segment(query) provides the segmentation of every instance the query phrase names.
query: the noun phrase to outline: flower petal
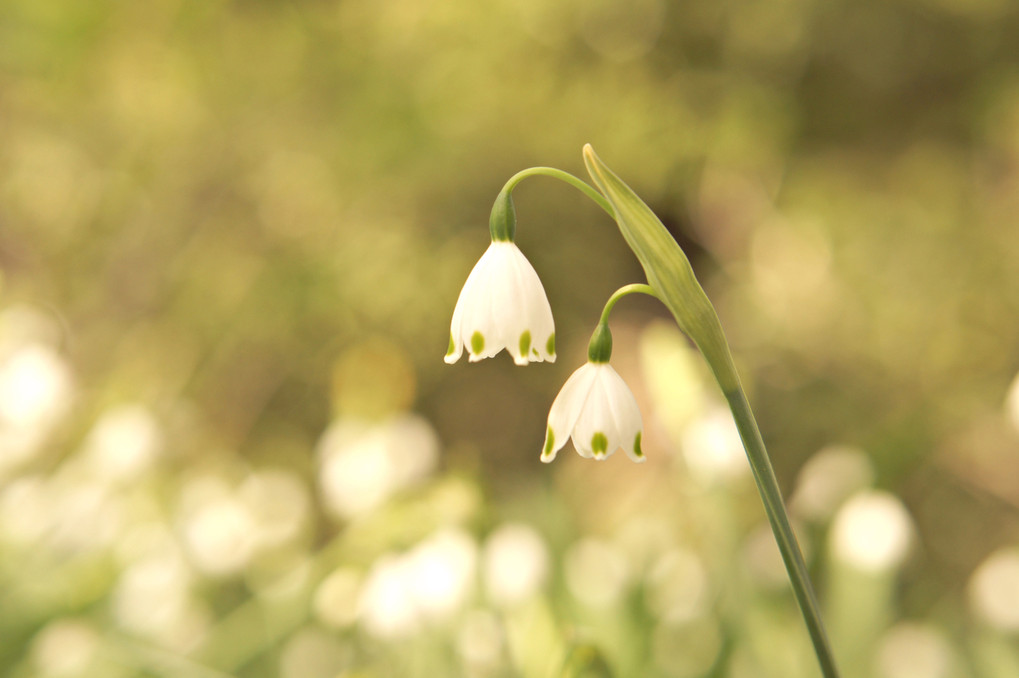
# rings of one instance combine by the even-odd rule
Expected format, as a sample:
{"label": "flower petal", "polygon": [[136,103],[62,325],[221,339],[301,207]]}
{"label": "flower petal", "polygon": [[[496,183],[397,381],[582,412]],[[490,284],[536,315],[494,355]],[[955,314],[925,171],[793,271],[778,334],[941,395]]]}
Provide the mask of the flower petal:
{"label": "flower petal", "polygon": [[502,251],[498,243],[493,242],[476,265],[468,280],[470,289],[464,300],[464,308],[461,327],[461,338],[469,353],[469,361],[474,362],[496,355],[504,346],[501,342],[499,320],[494,303],[494,298],[504,284],[504,268]]}
{"label": "flower petal", "polygon": [[572,436],[575,447],[584,456],[592,456],[597,459],[606,459],[620,446],[621,440],[609,407],[609,401],[603,376],[606,369],[612,369],[603,363],[589,363],[594,367],[596,376],[591,385],[586,401],[574,427]]}
{"label": "flower petal", "polygon": [[640,447],[640,438],[642,434],[642,424],[639,408],[631,391],[615,370],[606,363],[590,363],[596,376],[590,386],[588,395],[571,433],[575,447],[582,456],[603,459],[608,458],[620,447],[635,461],[644,461],[643,453]]}
{"label": "flower petal", "polygon": [[475,324],[474,315],[477,304],[475,300],[479,279],[484,278],[489,265],[488,261],[489,247],[472,269],[459,294],[454,310],[451,323],[451,348],[446,352],[445,361],[451,364],[456,362],[462,354],[465,345],[470,339],[470,333],[465,334],[465,315],[470,324]]}
{"label": "flower petal", "polygon": [[508,256],[508,264],[512,271],[510,275],[515,282],[515,291],[517,295],[517,314],[514,319],[518,324],[517,336],[529,331],[531,339],[527,352],[522,351],[523,344],[519,342],[515,345],[508,342],[507,347],[518,364],[525,364],[532,361],[539,362],[547,359],[554,362],[554,353],[550,356],[547,351],[543,352],[548,336],[554,332],[554,323],[551,309],[539,277],[533,267],[516,246]]}
{"label": "flower petal", "polygon": [[631,459],[638,462],[645,461],[640,445],[640,439],[642,435],[642,420],[639,407],[633,394],[625,382],[610,365],[606,365],[606,369],[599,375],[607,398],[607,403],[610,415],[613,421],[613,426],[619,437],[620,445]]}
{"label": "flower petal", "polygon": [[519,270],[519,260],[526,261],[516,245],[510,242],[493,243],[493,247],[497,247],[497,269],[492,273],[499,276],[491,291],[490,311],[497,334],[496,338],[498,351],[505,347],[517,365],[527,365],[528,359],[519,357],[520,336],[527,328],[527,307],[528,301]]}
{"label": "flower petal", "polygon": [[548,420],[545,446],[542,453],[542,460],[547,462],[552,460],[571,435],[587,399],[592,385],[597,377],[596,365],[585,363],[568,378],[551,406]]}
{"label": "flower petal", "polygon": [[575,447],[580,456],[586,458],[605,459],[619,447],[620,438],[609,412],[602,375],[606,369],[610,369],[606,363],[589,363],[586,366],[592,377],[583,406],[571,432]]}
{"label": "flower petal", "polygon": [[449,364],[453,364],[461,357],[464,346],[462,327],[464,310],[471,295],[473,284],[477,277],[476,272],[481,262],[480,260],[472,270],[460,292],[452,316],[450,332],[450,345],[444,360]]}

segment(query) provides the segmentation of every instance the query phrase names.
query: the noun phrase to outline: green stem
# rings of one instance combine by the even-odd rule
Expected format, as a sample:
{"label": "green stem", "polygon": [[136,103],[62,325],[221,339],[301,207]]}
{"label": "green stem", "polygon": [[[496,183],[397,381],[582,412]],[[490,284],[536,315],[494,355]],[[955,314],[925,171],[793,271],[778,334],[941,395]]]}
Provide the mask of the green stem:
{"label": "green stem", "polygon": [[730,350],[716,312],[695,275],[687,257],[657,216],[639,196],[602,162],[589,144],[584,149],[585,163],[595,184],[609,202],[622,235],[639,260],[656,295],[671,312],[681,330],[693,340],[709,365],[730,406],[769,519],[825,678],[837,678],[838,674],[810,579],[784,506],[780,490],[762,439],[734,366]]}
{"label": "green stem", "polygon": [[626,285],[620,288],[610,296],[604,307],[599,324],[607,324],[609,316],[614,306],[619,299],[630,294],[639,293],[645,294],[657,298],[658,297],[653,288],[645,284],[634,283]]}
{"label": "green stem", "polygon": [[[791,526],[775,473],[757,424],[741,383],[720,325],[715,320],[720,349],[709,353],[703,351],[713,372],[728,402],[747,455],[771,527],[790,578],[795,597],[802,613],[823,674],[827,678],[838,678],[838,674],[816,596],[797,540]],[[617,300],[631,293],[641,293],[660,298],[652,286],[631,283],[619,289],[607,300],[598,326],[607,332],[608,317]],[[608,353],[611,353],[611,338],[608,334]],[[598,336],[597,330],[592,340],[592,348]],[[603,362],[609,357],[606,353]]]}
{"label": "green stem", "polygon": [[549,167],[533,167],[519,172],[511,177],[506,183],[501,192],[509,194],[524,178],[541,175],[556,178],[569,184],[580,190],[588,197],[595,202],[611,217],[615,220],[615,214],[609,202],[598,191],[582,180],[564,171]]}
{"label": "green stem", "polygon": [[609,316],[616,302],[623,297],[635,293],[642,293],[657,298],[655,291],[649,286],[645,284],[630,284],[620,288],[612,294],[606,303],[600,320],[589,343],[588,354],[588,360],[593,363],[607,363],[611,357],[612,347],[612,338],[608,323]]}
{"label": "green stem", "polygon": [[781,493],[771,462],[754,416],[730,356],[721,365],[711,364],[711,368],[720,383],[736,383],[735,389],[723,390],[731,410],[742,441],[773,532],[790,578],[794,594],[803,616],[823,674],[827,678],[838,678],[838,673],[828,637],[822,619],[818,602],[798,542],[790,524]]}

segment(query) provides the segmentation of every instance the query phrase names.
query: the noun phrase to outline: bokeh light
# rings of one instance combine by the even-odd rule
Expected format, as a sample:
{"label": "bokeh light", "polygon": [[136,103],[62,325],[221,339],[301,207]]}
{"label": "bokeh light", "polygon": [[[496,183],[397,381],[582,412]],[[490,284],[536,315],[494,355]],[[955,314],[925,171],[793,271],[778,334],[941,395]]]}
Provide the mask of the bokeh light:
{"label": "bokeh light", "polygon": [[1006,631],[1014,632],[1019,630],[1019,549],[1011,548],[1000,550],[990,555],[973,574],[969,584],[969,595],[971,608],[980,619],[993,627]]}
{"label": "bokeh light", "polygon": [[892,495],[883,492],[871,491],[855,495],[845,503],[833,520],[831,538],[833,554],[846,562],[864,571],[880,571],[896,567],[902,564],[909,552],[913,539],[912,521],[902,503]]}

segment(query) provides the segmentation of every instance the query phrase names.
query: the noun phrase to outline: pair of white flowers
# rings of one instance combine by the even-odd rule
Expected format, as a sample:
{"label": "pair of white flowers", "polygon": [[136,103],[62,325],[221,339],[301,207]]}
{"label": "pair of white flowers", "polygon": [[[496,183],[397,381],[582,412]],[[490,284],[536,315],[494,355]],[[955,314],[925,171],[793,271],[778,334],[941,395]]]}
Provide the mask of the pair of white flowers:
{"label": "pair of white flowers", "polygon": [[[451,364],[459,360],[466,346],[471,363],[494,356],[505,348],[517,365],[555,360],[555,335],[551,309],[537,272],[512,240],[494,240],[470,273],[457,301],[452,319],[449,347],[445,361]],[[642,425],[640,412],[633,394],[615,370],[605,360],[591,359],[567,380],[551,407],[541,461],[551,462],[570,436],[579,454],[584,458],[605,459],[621,446],[635,462],[645,461],[641,447]]]}

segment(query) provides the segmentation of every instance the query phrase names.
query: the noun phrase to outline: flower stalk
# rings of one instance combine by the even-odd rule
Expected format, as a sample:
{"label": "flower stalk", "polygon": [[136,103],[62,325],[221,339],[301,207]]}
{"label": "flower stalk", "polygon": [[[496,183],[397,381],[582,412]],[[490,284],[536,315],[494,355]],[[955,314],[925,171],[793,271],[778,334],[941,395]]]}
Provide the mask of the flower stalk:
{"label": "flower stalk", "polygon": [[612,207],[605,198],[587,183],[567,172],[552,167],[536,167],[523,170],[512,176],[506,183],[496,198],[491,212],[489,225],[492,241],[513,241],[515,237],[516,216],[514,204],[512,198],[512,192],[520,182],[529,177],[536,176],[547,176],[558,179],[578,189],[602,208],[609,216],[613,216]]}
{"label": "flower stalk", "polygon": [[636,283],[626,285],[620,288],[610,296],[603,309],[600,319],[600,324],[607,324],[610,314],[618,300],[625,296],[636,293],[645,294],[657,298],[657,295],[654,289],[648,285]]}
{"label": "flower stalk", "polygon": [[[555,359],[554,326],[548,302],[534,269],[514,244],[516,217],[511,192],[525,177],[544,175],[562,180],[583,192],[615,220],[622,234],[643,267],[648,283],[622,287],[609,298],[589,344],[588,361],[570,376],[551,407],[541,461],[551,462],[569,437],[580,456],[603,460],[621,447],[633,461],[643,462],[641,415],[632,393],[609,363],[613,344],[607,320],[616,301],[626,295],[639,292],[657,297],[670,310],[681,330],[691,338],[706,360],[729,405],[824,677],[837,678],[838,673],[809,575],[783,503],[781,492],[762,438],[742,386],[718,316],[681,248],[650,208],[585,145],[584,160],[596,188],[566,172],[548,167],[529,168],[512,176],[497,196],[490,218],[491,246],[469,275],[454,310],[446,362],[455,363],[467,347],[472,362],[493,356],[505,348],[518,365]],[[548,337],[542,350],[533,339]]]}
{"label": "flower stalk", "polygon": [[688,260],[678,244],[648,206],[598,158],[589,144],[584,149],[585,163],[594,183],[611,205],[614,218],[624,238],[642,265],[653,293],[666,305],[683,331],[691,338],[706,360],[729,405],[746,452],[770,524],[790,578],[795,597],[803,615],[823,675],[827,678],[837,678],[838,673],[817,600],[803,557],[786,511],[779,486],[762,438],[737,372],[717,314],[695,276]]}

